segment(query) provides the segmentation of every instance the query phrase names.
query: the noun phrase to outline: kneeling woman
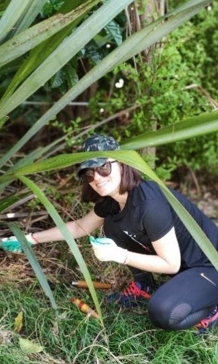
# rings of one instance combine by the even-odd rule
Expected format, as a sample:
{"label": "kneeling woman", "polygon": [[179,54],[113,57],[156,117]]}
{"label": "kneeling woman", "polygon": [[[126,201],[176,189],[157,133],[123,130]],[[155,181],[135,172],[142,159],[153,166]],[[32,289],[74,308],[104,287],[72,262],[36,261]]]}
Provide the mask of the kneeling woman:
{"label": "kneeling woman", "polygon": [[[81,163],[78,169],[78,176],[83,179],[82,196],[83,201],[95,203],[94,209],[77,221],[68,222],[67,225],[74,238],[85,236],[85,230],[88,234],[103,225],[105,236],[111,239],[108,244],[92,244],[96,257],[102,261],[112,261],[128,265],[133,274],[134,279],[124,291],[107,297],[107,301],[112,301],[126,307],[130,307],[141,303],[152,293],[149,303],[149,316],[154,325],[160,328],[170,330],[182,330],[195,326],[202,330],[215,324],[218,319],[218,273],[173,210],[159,187],[155,182],[142,180],[139,173],[132,168],[115,160],[102,158],[96,158]],[[214,223],[198,209],[199,208],[177,191],[169,189],[195,220],[218,251],[218,229]],[[119,146],[111,136],[95,135],[87,139],[83,147],[83,151],[118,150]],[[35,233],[31,236],[32,242],[40,243],[61,240],[62,236],[56,227],[48,230]],[[151,272],[169,275],[170,279],[165,283],[155,290],[155,284]]]}

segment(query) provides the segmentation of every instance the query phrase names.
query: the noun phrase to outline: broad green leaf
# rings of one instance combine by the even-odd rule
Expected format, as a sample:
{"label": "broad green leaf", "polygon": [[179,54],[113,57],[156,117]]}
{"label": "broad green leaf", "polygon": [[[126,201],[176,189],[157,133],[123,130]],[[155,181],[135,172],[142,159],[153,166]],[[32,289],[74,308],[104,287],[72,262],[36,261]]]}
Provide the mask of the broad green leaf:
{"label": "broad green leaf", "polygon": [[100,317],[101,324],[103,324],[101,311],[99,303],[88,269],[84,260],[77,245],[68,229],[58,213],[54,207],[41,190],[36,184],[27,178],[23,176],[19,176],[20,180],[29,187],[38,198],[45,207],[49,214],[60,231],[68,244],[80,268],[81,272],[82,272],[87,283],[94,303],[97,311]]}
{"label": "broad green leaf", "polygon": [[182,121],[169,126],[164,127],[156,131],[141,134],[134,138],[130,139],[122,145],[122,149],[138,149],[150,146],[164,145],[169,143],[173,143],[180,140],[183,140],[202,135],[218,131],[218,110],[209,113],[205,113],[191,118],[186,119]]}
{"label": "broad green leaf", "polygon": [[74,68],[71,64],[67,64],[64,68],[65,74],[66,79],[69,86],[72,87],[79,81],[79,78],[77,73],[76,68]]}
{"label": "broad green leaf", "polygon": [[16,237],[18,241],[19,241],[24,252],[28,259],[31,266],[35,273],[44,292],[49,299],[54,310],[55,309],[56,311],[57,307],[52,292],[45,276],[36,258],[32,248],[29,245],[23,233],[17,225],[13,223],[8,223],[9,228],[13,233]]}
{"label": "broad green leaf", "polygon": [[116,44],[118,45],[122,44],[122,36],[120,27],[116,21],[112,20],[105,28],[112,36]]}
{"label": "broad green leaf", "polygon": [[72,34],[68,36],[50,56],[44,61],[14,93],[11,97],[4,99],[0,105],[0,120],[4,117],[11,111],[25,100],[37,90],[71,59],[78,53],[81,48],[85,45],[110,21],[129,4],[131,3],[131,0],[113,0],[108,1],[102,6],[78,27]]}
{"label": "broad green leaf", "polygon": [[[168,19],[166,23],[162,24],[163,20],[162,18],[153,23],[130,37],[100,62],[90,71],[54,105],[46,112],[20,140],[17,144],[8,151],[0,160],[0,168],[36,133],[50,120],[67,105],[70,101],[74,99],[90,86],[92,84],[110,71],[116,66],[129,58],[133,57],[138,52],[140,52],[146,48],[157,42],[185,21],[194,15],[204,6],[210,2],[208,1],[200,1],[199,5],[193,6],[189,9],[178,13],[174,12],[175,15]],[[189,3],[193,4],[193,0]],[[135,50],[137,46],[137,52]],[[13,104],[11,108],[13,110]],[[0,118],[1,120],[1,113]]]}
{"label": "broad green leaf", "polygon": [[0,43],[3,41],[5,37],[9,34],[11,30],[13,30],[16,25],[16,23],[20,21],[26,12],[29,7],[31,6],[32,0],[11,0],[11,1],[8,6],[1,19],[0,20]]}
{"label": "broad green leaf", "polygon": [[8,63],[17,58],[44,41],[52,36],[67,26],[73,21],[88,11],[92,7],[101,0],[91,0],[85,6],[83,5],[75,10],[74,10],[69,13],[64,15],[58,14],[43,21],[26,30],[9,40],[0,47],[0,67]]}
{"label": "broad green leaf", "polygon": [[205,234],[201,229],[196,222],[170,191],[151,169],[145,161],[140,156],[136,151],[126,150],[118,150],[120,151],[98,152],[83,152],[79,153],[62,155],[37,163],[31,165],[16,171],[16,176],[22,179],[21,175],[27,173],[33,173],[68,167],[81,161],[95,157],[103,157],[112,158],[129,165],[137,169],[159,184],[169,202],[172,206],[181,220],[194,238],[196,242],[218,271],[218,253]]}
{"label": "broad green leaf", "polygon": [[23,352],[23,353],[28,354],[36,354],[44,350],[44,348],[40,345],[32,341],[27,339],[19,338],[19,343],[20,347]]}
{"label": "broad green leaf", "polygon": [[63,82],[63,69],[59,70],[54,76],[53,75],[50,81],[51,88],[56,88],[60,86]]}

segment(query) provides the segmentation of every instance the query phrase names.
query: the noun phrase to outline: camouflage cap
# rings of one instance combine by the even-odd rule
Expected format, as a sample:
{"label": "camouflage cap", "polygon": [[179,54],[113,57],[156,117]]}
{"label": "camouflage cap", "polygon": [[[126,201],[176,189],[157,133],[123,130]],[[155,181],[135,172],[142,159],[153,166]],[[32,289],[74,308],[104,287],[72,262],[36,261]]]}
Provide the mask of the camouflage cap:
{"label": "camouflage cap", "polygon": [[[113,137],[109,136],[100,135],[99,133],[87,138],[81,150],[81,152],[97,151],[109,151],[116,150],[120,149],[120,147]],[[80,173],[83,169],[90,168],[95,168],[104,164],[105,164],[108,158],[92,158],[94,159],[87,160],[81,163],[78,168],[77,173],[77,177],[80,177]]]}

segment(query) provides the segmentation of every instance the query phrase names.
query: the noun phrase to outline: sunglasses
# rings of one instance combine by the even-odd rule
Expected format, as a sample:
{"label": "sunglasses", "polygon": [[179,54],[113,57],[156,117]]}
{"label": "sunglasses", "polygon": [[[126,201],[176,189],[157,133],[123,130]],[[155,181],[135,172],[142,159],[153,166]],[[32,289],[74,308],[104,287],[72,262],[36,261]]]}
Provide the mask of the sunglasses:
{"label": "sunglasses", "polygon": [[82,177],[85,178],[88,183],[90,183],[94,181],[94,175],[96,171],[100,176],[105,177],[109,176],[111,173],[111,164],[116,162],[118,161],[107,161],[106,163],[101,166],[94,168],[89,168],[85,169],[83,173],[82,172]]}

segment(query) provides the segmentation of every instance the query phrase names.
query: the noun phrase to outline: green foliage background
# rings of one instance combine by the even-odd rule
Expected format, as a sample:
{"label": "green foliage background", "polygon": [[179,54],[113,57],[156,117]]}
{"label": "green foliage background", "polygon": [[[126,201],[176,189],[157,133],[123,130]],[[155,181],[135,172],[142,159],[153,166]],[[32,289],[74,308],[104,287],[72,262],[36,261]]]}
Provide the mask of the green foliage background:
{"label": "green foliage background", "polygon": [[[125,29],[132,26],[127,15],[123,10],[130,4],[131,0],[120,0],[119,4],[115,0],[105,1],[101,7],[99,0],[78,0],[72,4],[66,1],[52,1],[48,3],[42,0],[35,4],[28,0],[25,4],[20,0],[12,0],[7,7],[7,2],[3,6],[3,15],[0,25],[2,33],[0,50],[1,54],[2,96],[0,103],[0,122],[3,132],[14,129],[14,123],[26,122],[25,112],[31,116],[30,123],[26,134],[21,131],[21,138],[11,131],[13,138],[19,141],[12,143],[12,148],[8,148],[8,144],[3,143],[1,148],[7,151],[0,160],[0,165],[5,173],[1,180],[0,191],[2,192],[18,176],[39,198],[57,225],[85,273],[90,289],[92,284],[82,258],[73,239],[65,229],[64,223],[47,199],[45,195],[41,196],[37,185],[24,177],[20,178],[16,173],[24,165],[27,174],[40,171],[35,168],[36,160],[45,159],[61,150],[75,144],[75,139],[81,143],[80,137],[93,131],[104,132],[114,135],[121,145],[131,143],[131,138],[155,129],[157,133],[165,127],[178,124],[178,130],[189,121],[191,125],[196,125],[197,120],[187,118],[211,110],[211,96],[198,84],[206,99],[188,89],[200,79],[197,67],[184,56],[184,44],[191,39],[193,22],[186,22],[206,6],[205,12],[209,12],[209,0],[191,0],[166,14],[154,12],[152,22],[141,22],[141,29],[137,29],[125,39]],[[176,149],[172,151],[173,158],[165,145],[166,153],[157,150],[155,157],[160,166],[157,172],[163,176],[178,167],[179,163],[196,169],[198,165],[195,158],[194,166],[185,146],[179,153]],[[86,95],[92,114],[79,111],[79,116],[74,120],[70,120],[67,114],[65,119],[59,112],[65,108],[71,100],[75,99],[79,95]],[[44,143],[36,139],[37,148],[32,147],[31,143],[27,143],[33,136],[37,138],[41,128],[54,119],[53,127],[61,128],[64,137],[55,140],[51,138],[52,143],[47,146],[46,139],[50,133],[45,129]],[[204,124],[204,131],[211,132],[217,130],[217,113],[199,116],[199,124],[212,121],[211,127],[207,130]],[[29,109],[28,97],[31,105],[44,105],[44,101],[54,104],[38,119],[42,109]],[[100,112],[104,117],[111,116],[114,122],[99,128],[96,119]],[[137,167],[149,177],[161,183],[142,160]],[[77,158],[75,154],[75,161],[69,165],[65,163],[69,158],[58,163],[58,158],[52,161],[55,170],[74,164]],[[193,232],[199,235],[190,216],[184,216],[184,220]],[[25,145],[29,154],[20,160],[17,159],[17,152]],[[135,108],[134,112],[126,112],[126,120],[119,120],[115,113]],[[168,196],[177,213],[184,215],[181,207]],[[136,1],[135,10],[137,16],[142,15],[144,10]],[[145,160],[149,160],[150,156],[147,150],[141,152]],[[144,145],[135,143],[133,148],[137,149],[146,147],[146,140]],[[127,151],[124,151],[124,163],[129,163]],[[210,140],[210,144],[206,151],[214,147],[214,142]],[[36,15],[35,26],[28,28]],[[191,153],[196,154],[196,147],[193,143]],[[182,138],[188,139],[189,128]],[[95,292],[91,290],[95,303],[97,303]],[[217,159],[214,152],[209,161]],[[14,163],[11,167],[6,164],[10,160]],[[50,34],[54,24],[56,33]],[[163,134],[173,135],[170,130]],[[133,154],[136,158],[132,165],[135,166],[137,154]],[[27,6],[31,14],[26,14]],[[182,24],[186,25],[182,28],[176,29]],[[59,95],[54,95],[54,90],[58,91]],[[10,113],[10,122],[6,121]],[[129,7],[130,14],[134,7]],[[43,39],[38,35],[42,33]]]}
{"label": "green foliage background", "polygon": [[[213,5],[203,10],[192,20],[187,22],[172,33],[158,46],[151,51],[152,62],[146,61],[140,56],[136,57],[135,63],[129,62],[118,67],[114,72],[116,83],[120,78],[124,80],[124,88],[118,89],[114,87],[112,95],[107,98],[111,77],[107,76],[100,84],[100,89],[90,104],[93,114],[93,124],[99,115],[99,108],[98,103],[106,101],[104,112],[109,115],[128,108],[135,104],[139,107],[132,112],[128,121],[123,123],[113,122],[103,128],[106,133],[110,132],[119,140],[125,140],[146,131],[152,130],[154,123],[157,129],[161,127],[175,123],[191,116],[196,116],[203,112],[208,112],[213,109],[210,97],[217,103],[218,97],[218,80],[217,73],[218,51],[218,31],[216,25],[216,19],[218,15],[218,3],[214,1]],[[216,173],[218,164],[218,133],[203,136],[159,147],[156,152],[156,162],[157,172],[163,178],[171,178],[171,171],[181,168],[197,170],[204,170],[210,173]],[[145,158],[148,162],[150,157],[146,154]]]}
{"label": "green foliage background", "polygon": [[[132,35],[126,36],[128,25],[127,12],[123,11],[109,22],[110,13],[101,12],[102,6],[110,1],[60,0],[48,0],[34,20],[35,25],[60,13],[65,15],[82,5],[76,18],[58,33],[2,67],[0,71],[0,113],[11,114],[1,130],[0,213],[11,211],[25,212],[29,220],[21,218],[15,219],[21,226],[22,233],[14,224],[10,227],[22,242],[25,251],[26,242],[23,233],[44,230],[56,223],[68,244],[52,243],[52,247],[40,246],[34,250],[47,275],[53,263],[57,271],[51,271],[52,278],[57,280],[53,294],[39,269],[35,270],[37,277],[55,310],[51,310],[36,280],[32,277],[28,280],[25,270],[16,279],[18,289],[8,287],[5,283],[1,295],[0,362],[4,363],[58,363],[74,362],[92,364],[96,361],[141,364],[166,362],[174,364],[184,362],[217,362],[217,340],[200,342],[191,330],[185,333],[167,333],[153,328],[146,311],[120,315],[104,306],[102,294],[93,290],[92,279],[113,278],[118,285],[123,276],[112,263],[102,269],[93,257],[87,239],[82,246],[72,238],[64,223],[85,214],[91,205],[81,205],[78,201],[80,188],[75,180],[74,165],[88,158],[91,154],[76,153],[81,142],[89,133],[102,132],[111,134],[122,144],[123,150],[116,152],[112,157],[137,168],[160,185],[173,207],[195,239],[217,269],[218,265],[217,253],[202,232],[172,196],[157,175],[164,179],[170,179],[172,171],[183,168],[217,173],[218,156],[217,147],[217,131],[218,111],[211,112],[217,105],[217,80],[218,34],[217,27],[218,3],[198,0],[180,1],[169,1],[170,10],[181,4],[183,8],[167,15],[164,20],[155,13],[153,23]],[[63,55],[59,54],[62,67],[34,93],[34,83],[25,81],[37,67],[65,41],[70,38],[75,30],[80,30],[79,41],[84,43],[69,61],[67,49]],[[140,137],[140,141],[133,141],[135,149],[144,148],[154,135],[142,136],[138,135],[154,129],[157,136],[164,137],[155,149],[156,168],[154,173],[145,162],[154,157],[145,150],[140,151],[144,160],[135,152],[126,150],[133,137]],[[69,305],[69,299],[74,293],[104,314],[104,327],[98,322],[83,316],[76,308]],[[23,355],[18,344],[20,335],[39,341],[45,348],[44,354],[36,356]],[[83,24],[99,11],[104,19],[105,26],[86,44]],[[14,99],[19,100],[19,91],[7,109],[6,99],[23,82],[26,86],[22,103],[14,109]],[[73,276],[77,281],[81,276],[86,278],[90,292],[72,291],[71,282]],[[25,320],[23,330],[19,335],[14,333],[14,319],[23,309]],[[196,135],[208,132],[207,125],[211,134],[186,140],[193,125],[203,127]],[[176,129],[182,132],[183,141],[167,144],[166,137],[172,138]],[[4,15],[8,5],[23,0],[5,0],[0,3],[0,16]],[[7,265],[2,267],[7,284],[13,274],[14,260],[9,269]],[[88,106],[77,108],[65,105],[72,100],[76,102],[87,101]],[[115,10],[122,4],[123,8],[131,2],[113,0]],[[31,249],[27,255],[32,266],[37,265]],[[12,234],[4,222],[1,234]],[[189,21],[184,21],[205,6],[205,9]],[[49,67],[58,69],[54,55]],[[132,48],[136,39],[140,46],[137,52]],[[16,28],[6,35],[13,40]],[[34,129],[43,120],[44,129]],[[108,75],[101,78],[91,70],[98,72]],[[42,222],[38,216],[39,211],[45,214]],[[121,79],[125,82],[121,88],[117,87]],[[39,68],[35,83],[41,77]],[[23,257],[19,269],[23,268],[25,257]],[[28,103],[23,100],[29,91]],[[144,9],[139,8],[138,13],[142,16]],[[31,130],[31,138],[24,136]],[[170,33],[180,23],[184,24]],[[168,36],[163,37],[163,28]],[[11,9],[11,16],[17,17]],[[132,43],[125,42],[127,37]],[[113,70],[115,64],[121,64]],[[186,123],[190,123],[189,131]]]}

